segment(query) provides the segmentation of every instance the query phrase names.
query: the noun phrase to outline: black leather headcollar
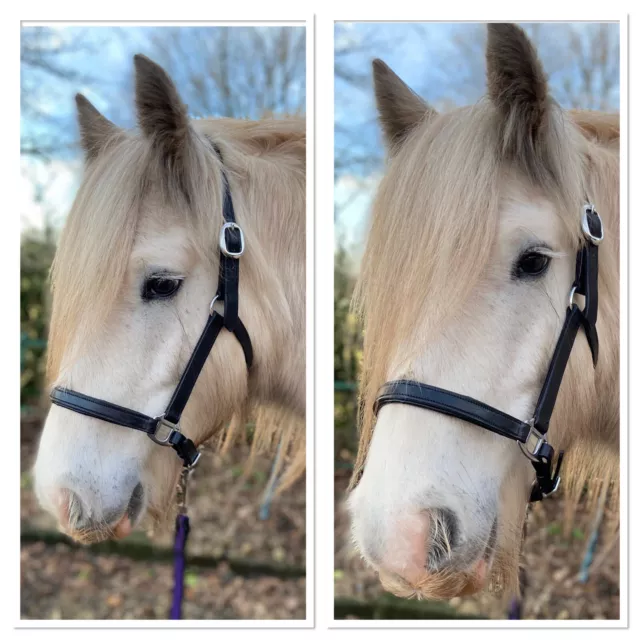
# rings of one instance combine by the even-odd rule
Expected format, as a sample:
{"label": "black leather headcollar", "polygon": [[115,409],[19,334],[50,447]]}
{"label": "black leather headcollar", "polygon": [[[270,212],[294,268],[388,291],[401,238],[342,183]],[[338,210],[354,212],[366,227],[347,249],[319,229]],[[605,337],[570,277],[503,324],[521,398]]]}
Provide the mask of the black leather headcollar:
{"label": "black leather headcollar", "polygon": [[[193,467],[201,456],[195,444],[180,432],[179,424],[181,416],[215,341],[223,328],[233,333],[242,347],[247,368],[251,367],[253,359],[252,345],[248,332],[238,316],[239,286],[239,259],[244,252],[244,235],[236,220],[228,179],[223,169],[222,176],[224,190],[223,215],[224,220],[219,237],[220,263],[217,292],[210,304],[208,320],[204,328],[165,411],[161,416],[151,417],[118,405],[61,387],[55,387],[51,393],[51,401],[58,406],[111,423],[147,433],[152,440],[158,444],[172,447],[183,461],[185,467]],[[214,307],[216,302],[224,303],[224,315],[218,314]],[[215,144],[214,149],[222,163],[222,154]]]}
{"label": "black leather headcollar", "polygon": [[[438,412],[464,420],[497,434],[517,441],[523,453],[531,461],[536,473],[536,480],[532,488],[530,501],[537,501],[554,492],[559,484],[563,452],[560,453],[553,469],[554,448],[547,442],[546,435],[561,383],[576,336],[580,328],[584,330],[591,350],[594,367],[597,363],[599,343],[596,327],[598,302],[597,284],[598,276],[598,246],[603,238],[603,227],[602,222],[594,206],[589,204],[584,207],[582,219],[582,229],[585,242],[577,253],[575,277],[569,297],[569,302],[564,321],[532,418],[524,422],[478,400],[443,389],[411,380],[394,380],[383,385],[374,405],[374,411],[376,415],[382,406],[392,403],[406,404]],[[584,295],[584,308],[580,308],[574,300],[575,294]]]}

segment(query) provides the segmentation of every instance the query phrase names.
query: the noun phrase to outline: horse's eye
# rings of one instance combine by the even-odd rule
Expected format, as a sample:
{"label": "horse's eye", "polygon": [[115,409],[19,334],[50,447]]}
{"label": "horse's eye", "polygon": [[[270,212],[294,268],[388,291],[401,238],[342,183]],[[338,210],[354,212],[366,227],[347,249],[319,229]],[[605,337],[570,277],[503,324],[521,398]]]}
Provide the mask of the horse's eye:
{"label": "horse's eye", "polygon": [[145,280],[142,293],[143,300],[165,299],[169,298],[176,294],[182,283],[182,278],[177,278],[165,276],[152,276]]}
{"label": "horse's eye", "polygon": [[550,263],[551,259],[549,256],[533,251],[525,251],[519,258],[515,266],[513,274],[515,278],[538,277],[545,273]]}

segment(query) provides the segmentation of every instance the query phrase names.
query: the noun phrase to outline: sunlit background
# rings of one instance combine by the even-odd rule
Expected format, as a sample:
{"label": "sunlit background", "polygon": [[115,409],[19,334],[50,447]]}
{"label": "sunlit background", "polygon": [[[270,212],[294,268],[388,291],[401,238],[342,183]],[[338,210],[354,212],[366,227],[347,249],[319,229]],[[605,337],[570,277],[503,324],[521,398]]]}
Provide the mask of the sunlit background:
{"label": "sunlit background", "polygon": [[[334,371],[335,399],[336,557],[335,561],[336,617],[460,618],[464,616],[502,618],[508,613],[504,604],[489,595],[455,599],[445,606],[397,600],[383,593],[373,572],[365,567],[350,543],[348,520],[342,506],[357,447],[356,434],[357,383],[361,353],[361,329],[350,310],[350,301],[364,247],[370,205],[384,168],[384,147],[377,121],[371,71],[372,59],[381,58],[415,91],[440,112],[475,102],[485,94],[485,59],[486,25],[475,23],[340,23],[335,24],[335,154]],[[563,514],[564,505],[560,498],[537,507],[531,512],[528,539],[523,558],[530,584],[523,615],[534,618],[617,618],[619,594],[617,531],[603,531],[599,521],[605,506],[594,513]],[[537,23],[521,25],[534,43],[547,75],[552,94],[562,107],[618,112],[619,108],[619,27],[617,23]],[[606,495],[596,483],[588,489],[597,495]],[[593,531],[598,544],[590,551]]]}
{"label": "sunlit background", "polygon": [[[80,91],[108,118],[121,127],[135,127],[133,55],[141,52],[161,65],[172,78],[192,117],[258,118],[270,115],[305,114],[305,27],[76,27],[23,27],[21,34],[21,413],[21,616],[30,619],[167,618],[172,582],[170,530],[151,540],[140,531],[121,543],[81,549],[68,544],[50,517],[39,509],[32,492],[31,470],[47,401],[42,390],[48,314],[48,273],[59,233],[81,179],[82,165],[74,97]],[[305,618],[305,489],[302,481],[267,507],[263,497],[271,469],[267,460],[258,461],[249,476],[242,476],[248,449],[247,443],[236,446],[224,460],[213,450],[203,457],[190,492],[192,527],[188,551],[197,557],[187,564],[184,618],[282,619]]]}

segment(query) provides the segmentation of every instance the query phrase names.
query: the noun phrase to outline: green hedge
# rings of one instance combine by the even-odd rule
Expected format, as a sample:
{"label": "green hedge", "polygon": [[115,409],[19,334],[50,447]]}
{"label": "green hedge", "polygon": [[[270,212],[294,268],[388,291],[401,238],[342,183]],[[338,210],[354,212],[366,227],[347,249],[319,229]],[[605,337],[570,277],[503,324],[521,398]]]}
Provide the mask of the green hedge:
{"label": "green hedge", "polygon": [[39,402],[42,393],[44,381],[46,341],[49,311],[48,304],[49,286],[48,277],[55,249],[55,243],[49,234],[38,235],[32,232],[21,238],[20,311],[21,337],[21,406],[36,406]]}
{"label": "green hedge", "polygon": [[355,269],[349,254],[343,246],[336,249],[334,265],[334,379],[335,383],[334,406],[334,415],[336,464],[341,467],[351,465],[357,451],[357,434],[356,430],[357,408],[357,383],[362,355],[362,330],[359,322],[350,309],[351,299],[355,283]]}

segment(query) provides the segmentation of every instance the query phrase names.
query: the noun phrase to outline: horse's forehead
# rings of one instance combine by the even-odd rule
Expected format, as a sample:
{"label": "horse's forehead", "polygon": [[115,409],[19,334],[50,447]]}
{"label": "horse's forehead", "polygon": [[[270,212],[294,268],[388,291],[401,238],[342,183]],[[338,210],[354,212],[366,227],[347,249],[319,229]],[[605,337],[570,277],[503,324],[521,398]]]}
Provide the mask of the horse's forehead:
{"label": "horse's forehead", "polygon": [[188,230],[185,225],[180,224],[175,220],[163,215],[159,207],[154,208],[153,202],[145,205],[138,227],[133,246],[130,263],[134,267],[142,264],[147,265],[172,267],[178,270],[188,270],[194,258],[193,244]]}
{"label": "horse's forehead", "polygon": [[512,239],[514,235],[522,236],[522,239],[535,239],[548,242],[556,241],[562,238],[565,231],[561,218],[552,201],[540,193],[535,193],[513,181],[505,187],[501,204],[498,228],[499,238]]}

